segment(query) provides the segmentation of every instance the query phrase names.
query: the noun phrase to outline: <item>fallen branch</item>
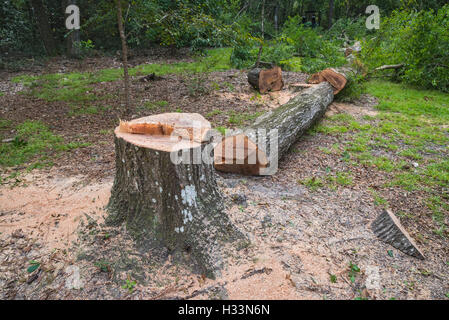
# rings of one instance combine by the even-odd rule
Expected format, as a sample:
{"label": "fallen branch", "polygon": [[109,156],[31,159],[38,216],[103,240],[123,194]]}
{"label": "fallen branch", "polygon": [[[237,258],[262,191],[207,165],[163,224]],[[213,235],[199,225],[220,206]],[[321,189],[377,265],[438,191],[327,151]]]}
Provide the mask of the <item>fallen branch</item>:
{"label": "fallen branch", "polygon": [[404,64],[397,64],[393,65],[384,65],[379,67],[375,69],[375,71],[379,71],[391,69],[395,69],[396,70],[404,67],[406,65]]}

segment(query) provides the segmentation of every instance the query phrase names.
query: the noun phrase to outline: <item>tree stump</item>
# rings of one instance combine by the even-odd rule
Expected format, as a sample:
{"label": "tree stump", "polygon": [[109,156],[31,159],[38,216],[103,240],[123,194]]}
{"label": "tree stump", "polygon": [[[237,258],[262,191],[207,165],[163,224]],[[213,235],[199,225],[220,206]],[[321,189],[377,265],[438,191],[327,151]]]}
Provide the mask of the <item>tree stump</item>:
{"label": "tree stump", "polygon": [[284,86],[284,82],[282,78],[282,71],[280,67],[276,67],[267,70],[258,68],[252,69],[248,74],[248,82],[257,90],[261,93],[266,93],[270,91],[280,91]]}
{"label": "tree stump", "polygon": [[[169,113],[138,119],[127,123],[123,122],[115,130],[116,164],[116,174],[108,207],[109,215],[107,222],[115,225],[125,222],[128,230],[132,236],[150,247],[165,247],[176,256],[190,257],[203,274],[213,278],[219,274],[224,265],[224,245],[232,241],[245,239],[232,223],[224,210],[223,199],[217,185],[213,162],[213,147],[209,140],[210,123],[198,114]],[[210,154],[210,163],[201,158],[201,154]]]}

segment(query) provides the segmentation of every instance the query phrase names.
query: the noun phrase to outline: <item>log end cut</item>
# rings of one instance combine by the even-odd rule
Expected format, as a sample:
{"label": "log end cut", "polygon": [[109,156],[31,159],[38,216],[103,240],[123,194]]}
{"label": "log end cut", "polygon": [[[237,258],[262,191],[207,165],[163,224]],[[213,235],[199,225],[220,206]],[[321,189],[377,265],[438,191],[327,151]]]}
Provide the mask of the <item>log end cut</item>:
{"label": "log end cut", "polygon": [[311,84],[318,84],[326,81],[330,83],[334,89],[334,95],[338,94],[342,90],[344,89],[347,83],[347,77],[343,73],[338,71],[338,70],[331,68],[322,71],[311,76],[308,81]]}
{"label": "log end cut", "polygon": [[215,169],[224,172],[247,175],[259,175],[261,170],[262,169],[267,167],[268,161],[264,152],[258,148],[256,144],[243,134],[224,138],[214,149],[214,163]]}
{"label": "log end cut", "polygon": [[284,87],[284,82],[282,76],[282,69],[279,67],[275,67],[271,69],[264,69],[256,68],[251,70],[248,74],[248,82],[257,90],[263,94],[268,92],[279,91]]}

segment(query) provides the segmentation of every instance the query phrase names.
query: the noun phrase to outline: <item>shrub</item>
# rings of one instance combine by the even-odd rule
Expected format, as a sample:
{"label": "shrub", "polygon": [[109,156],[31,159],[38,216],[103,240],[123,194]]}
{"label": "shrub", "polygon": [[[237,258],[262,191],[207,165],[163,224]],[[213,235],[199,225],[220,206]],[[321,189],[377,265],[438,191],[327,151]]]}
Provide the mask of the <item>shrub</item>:
{"label": "shrub", "polygon": [[377,36],[361,43],[363,47],[361,57],[370,69],[386,64],[404,63],[405,67],[400,79],[410,84],[427,88],[433,88],[449,92],[449,51],[449,10],[448,4],[436,12],[432,10],[416,12],[408,11],[394,12],[391,17],[384,20],[381,26],[381,30]]}
{"label": "shrub", "polygon": [[365,26],[366,21],[366,17],[357,17],[356,19],[346,18],[341,18],[336,21],[329,30],[325,31],[325,37],[329,40],[334,40],[338,42],[343,45],[345,41],[361,40],[367,36],[367,34],[374,32],[369,30]]}

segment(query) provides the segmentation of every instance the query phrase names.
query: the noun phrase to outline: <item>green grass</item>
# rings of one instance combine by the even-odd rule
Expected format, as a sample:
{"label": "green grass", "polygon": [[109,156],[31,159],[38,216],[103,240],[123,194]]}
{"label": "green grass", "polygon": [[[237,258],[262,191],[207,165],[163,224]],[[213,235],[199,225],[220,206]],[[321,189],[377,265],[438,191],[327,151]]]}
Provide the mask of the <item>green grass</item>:
{"label": "green grass", "polygon": [[141,107],[137,108],[142,111],[154,111],[167,108],[169,106],[169,102],[164,100],[160,100],[162,101],[154,101],[156,102],[150,101],[146,101]]}
{"label": "green grass", "polygon": [[229,118],[229,124],[237,126],[241,126],[246,122],[255,120],[258,117],[264,113],[262,112],[252,112],[254,113],[248,112],[239,113],[232,110],[228,112]]}
{"label": "green grass", "polygon": [[[92,84],[115,81],[122,78],[123,71],[120,67],[115,69],[105,69],[94,72],[78,72],[50,74],[35,76],[26,75],[14,77],[11,82],[21,83],[30,88],[30,94],[34,96],[49,102],[56,101],[62,101],[78,103],[83,103],[95,101],[102,99],[99,95],[92,92]],[[146,64],[137,66],[129,70],[130,76],[136,76],[154,73],[160,76],[169,74],[194,73],[200,73],[226,70],[230,68],[229,62],[231,49],[225,48],[208,50],[206,57],[196,58],[195,62],[182,62],[170,64]]]}
{"label": "green grass", "polygon": [[[352,165],[363,165],[385,172],[389,178],[383,187],[388,188],[396,187],[408,191],[421,191],[428,195],[428,199],[424,201],[430,212],[435,225],[434,234],[444,236],[448,233],[446,224],[449,213],[449,199],[447,195],[449,184],[449,95],[438,91],[422,90],[409,86],[383,81],[371,81],[366,84],[366,92],[378,98],[380,104],[376,107],[380,113],[376,116],[365,116],[360,123],[350,115],[346,114],[335,115],[323,121],[309,132],[313,134],[319,133],[338,137],[339,140],[344,139],[344,151],[341,155],[341,159]],[[381,190],[376,191],[371,190],[374,202],[378,206],[385,207],[389,205],[388,201],[380,195]],[[313,187],[321,186],[318,182],[306,181]],[[328,154],[340,154],[327,149],[322,151]],[[330,180],[337,181],[335,177]],[[324,186],[326,181],[322,180]]]}
{"label": "green grass", "polygon": [[351,172],[337,172],[334,174],[329,174],[323,177],[311,177],[298,181],[298,183],[303,185],[309,188],[309,190],[314,191],[321,189],[326,187],[332,190],[336,190],[340,186],[349,186],[353,185],[353,178]]}
{"label": "green grass", "polygon": [[[449,130],[447,126],[449,122],[449,95],[436,91],[420,90],[400,84],[378,81],[367,82],[367,92],[379,98],[379,115],[374,117],[363,117],[369,124],[360,124],[349,115],[341,114],[333,116],[329,120],[316,127],[313,131],[331,135],[351,133],[345,150],[350,154],[350,158],[355,160],[364,165],[374,166],[383,171],[393,173],[394,177],[388,186],[398,186],[410,191],[426,187],[449,185],[449,163],[448,159]],[[405,167],[412,162],[417,162],[419,167],[413,169],[413,173]],[[378,156],[379,150],[385,150],[390,156]],[[431,160],[424,155],[431,155]]]}
{"label": "green grass", "polygon": [[310,177],[312,178],[307,178],[303,180],[299,180],[298,183],[304,185],[310,189],[311,191],[315,191],[324,187],[325,185],[325,183],[321,178],[317,177]]}
{"label": "green grass", "polygon": [[12,167],[25,164],[29,164],[28,169],[37,168],[54,164],[49,158],[51,153],[65,151],[88,146],[88,144],[79,142],[65,143],[61,137],[52,133],[46,125],[41,122],[27,120],[16,127],[16,135],[11,143],[4,143],[0,144],[0,166],[5,167]]}

